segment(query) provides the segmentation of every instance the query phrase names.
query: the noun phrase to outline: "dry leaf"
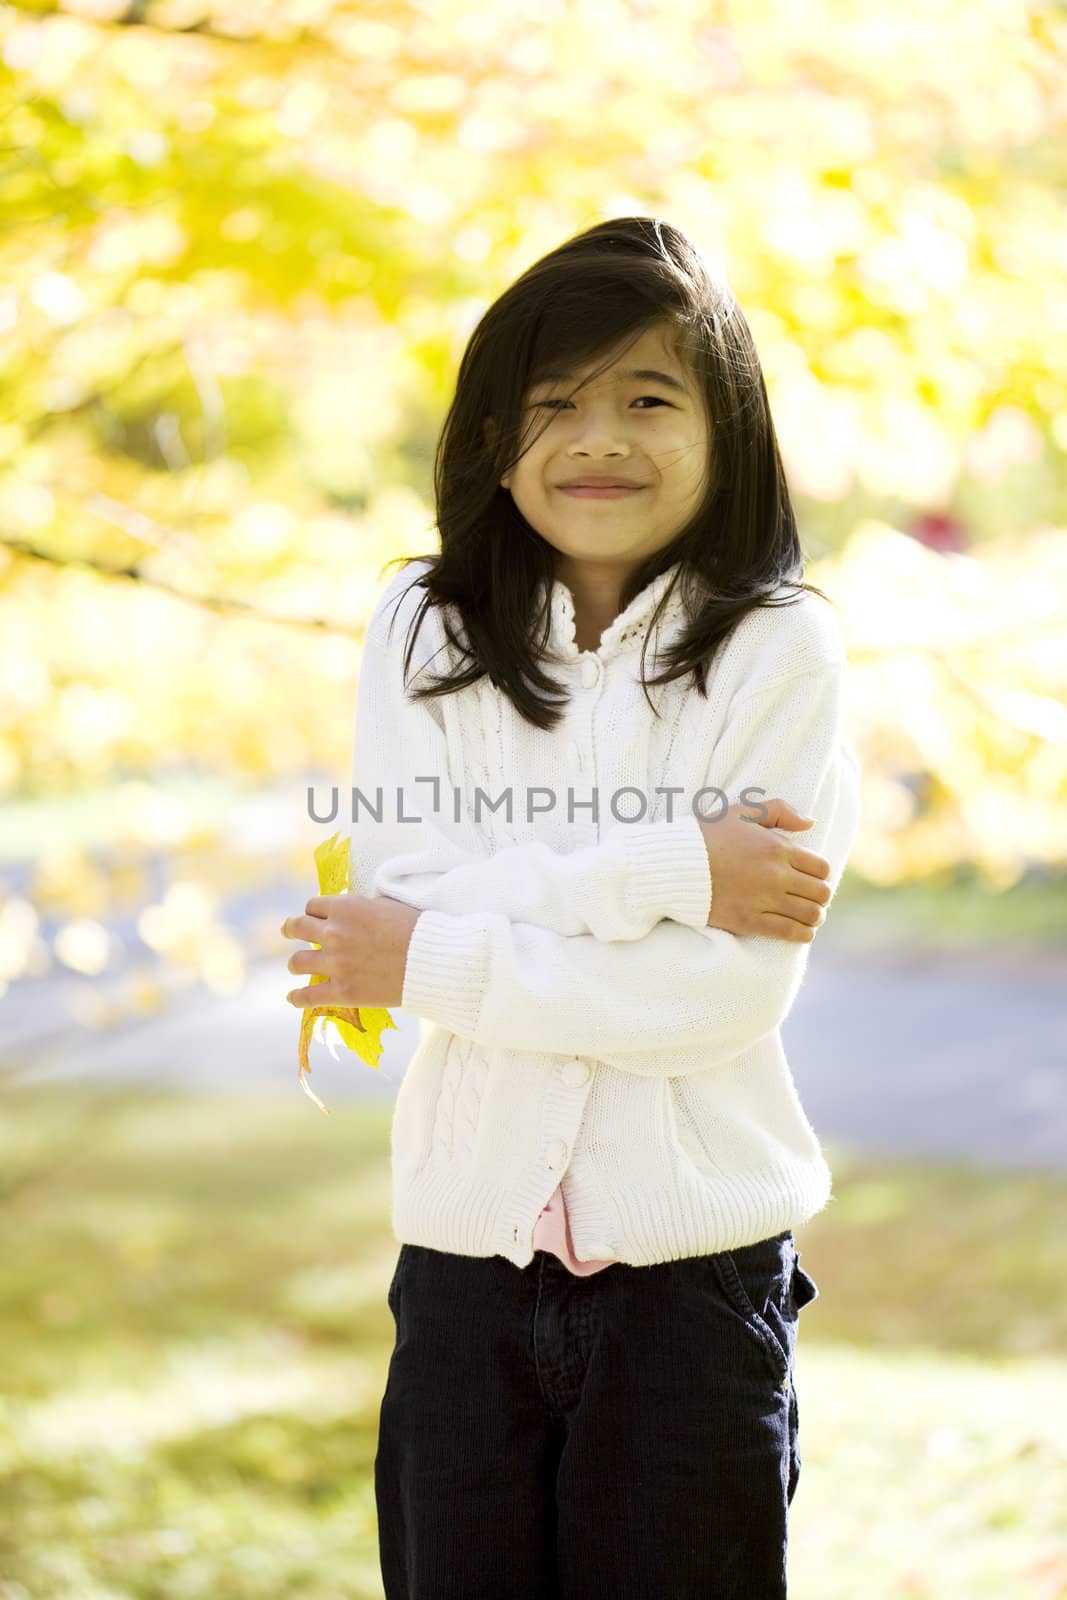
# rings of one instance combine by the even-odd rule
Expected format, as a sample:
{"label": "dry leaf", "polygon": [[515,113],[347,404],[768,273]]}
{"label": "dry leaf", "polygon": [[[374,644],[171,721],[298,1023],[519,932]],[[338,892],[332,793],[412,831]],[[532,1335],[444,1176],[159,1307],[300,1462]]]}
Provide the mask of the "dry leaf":
{"label": "dry leaf", "polygon": [[[323,1006],[305,1008],[302,1015],[298,1045],[299,1079],[304,1090],[326,1115],[330,1111],[310,1088],[306,1078],[312,1071],[308,1057],[316,1023],[322,1018],[320,1038],[324,1038],[326,1026],[333,1022],[344,1045],[368,1065],[377,1069],[382,1048],[380,1035],[387,1029],[396,1027],[387,1008]],[[336,833],[316,847],[314,854],[320,895],[349,892],[349,838]],[[322,974],[311,974],[311,984],[326,981]]]}

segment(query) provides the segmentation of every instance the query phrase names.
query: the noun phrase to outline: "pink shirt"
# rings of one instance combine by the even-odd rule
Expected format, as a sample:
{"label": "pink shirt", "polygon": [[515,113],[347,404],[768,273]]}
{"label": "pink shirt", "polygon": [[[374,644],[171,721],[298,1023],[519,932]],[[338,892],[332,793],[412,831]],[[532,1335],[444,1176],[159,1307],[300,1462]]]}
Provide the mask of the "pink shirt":
{"label": "pink shirt", "polygon": [[532,1243],[534,1250],[541,1249],[557,1254],[569,1270],[576,1275],[587,1276],[613,1264],[612,1260],[594,1261],[580,1261],[573,1254],[565,1203],[561,1186],[557,1187],[540,1214],[533,1230]]}

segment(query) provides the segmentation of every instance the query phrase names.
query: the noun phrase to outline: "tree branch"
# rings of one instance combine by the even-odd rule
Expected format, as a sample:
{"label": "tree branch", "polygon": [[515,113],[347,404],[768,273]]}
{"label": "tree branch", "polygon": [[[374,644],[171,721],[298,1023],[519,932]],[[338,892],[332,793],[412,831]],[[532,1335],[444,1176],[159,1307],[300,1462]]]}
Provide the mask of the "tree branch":
{"label": "tree branch", "polygon": [[346,627],[328,618],[293,617],[265,612],[250,602],[235,597],[190,593],[167,581],[144,572],[138,562],[122,566],[109,565],[86,555],[62,555],[39,547],[28,541],[0,534],[0,549],[7,549],[17,554],[55,566],[81,568],[95,573],[104,578],[130,581],[161,590],[188,604],[222,613],[243,615],[253,620],[335,634],[358,641],[363,638],[364,626]]}

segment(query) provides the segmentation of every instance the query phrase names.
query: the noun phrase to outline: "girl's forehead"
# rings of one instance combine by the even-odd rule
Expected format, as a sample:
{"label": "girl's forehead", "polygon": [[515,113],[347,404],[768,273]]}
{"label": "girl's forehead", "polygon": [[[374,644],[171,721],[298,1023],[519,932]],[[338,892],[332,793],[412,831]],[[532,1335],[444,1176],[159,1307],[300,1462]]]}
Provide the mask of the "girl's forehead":
{"label": "girl's forehead", "polygon": [[674,358],[663,355],[649,357],[641,357],[638,364],[629,358],[587,379],[586,374],[595,371],[595,363],[572,367],[558,362],[529,377],[526,387],[530,390],[544,386],[564,385],[570,387],[581,385],[587,391],[603,388],[616,388],[634,383],[651,384],[678,396],[691,396],[695,391],[694,375]]}
{"label": "girl's forehead", "polygon": [[[665,388],[683,389],[686,375],[674,362],[658,358],[656,366],[625,367],[615,366],[600,374],[594,382],[619,383],[631,381],[661,382]],[[569,382],[581,380],[582,372],[558,367],[541,374],[535,382]]]}

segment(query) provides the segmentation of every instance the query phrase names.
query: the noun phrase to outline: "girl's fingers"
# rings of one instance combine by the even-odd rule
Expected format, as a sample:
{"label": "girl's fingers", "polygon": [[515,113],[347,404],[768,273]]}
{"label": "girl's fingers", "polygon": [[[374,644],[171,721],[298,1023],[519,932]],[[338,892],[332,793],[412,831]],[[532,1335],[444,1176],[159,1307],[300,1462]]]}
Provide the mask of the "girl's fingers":
{"label": "girl's fingers", "polygon": [[311,1006],[316,1006],[336,1003],[334,999],[337,988],[328,980],[320,984],[290,991],[286,997],[288,1002],[301,1009]]}
{"label": "girl's fingers", "polygon": [[288,917],[281,926],[282,936],[289,939],[302,940],[312,943],[321,943],[324,918],[303,914]]}
{"label": "girl's fingers", "polygon": [[300,949],[292,953],[288,959],[287,966],[290,973],[299,974],[303,973],[320,974],[326,977],[331,976],[332,958],[319,949]]}
{"label": "girl's fingers", "polygon": [[796,869],[817,879],[827,879],[830,874],[830,864],[826,859],[813,852],[800,849],[790,851],[789,864]]}
{"label": "girl's fingers", "polygon": [[771,808],[778,807],[773,813],[781,819],[775,825],[793,830],[800,826],[810,826],[817,820],[801,812],[785,800],[776,802],[770,802]]}
{"label": "girl's fingers", "polygon": [[787,891],[791,896],[802,899],[811,904],[826,906],[832,897],[832,893],[828,884],[822,880],[804,873],[794,874]]}
{"label": "girl's fingers", "polygon": [[788,916],[783,916],[773,913],[765,913],[761,915],[759,932],[762,936],[779,938],[791,942],[809,943],[813,941],[817,930],[813,927],[807,926]]}
{"label": "girl's fingers", "polygon": [[790,893],[786,895],[785,913],[789,918],[812,927],[819,927],[824,919],[820,906],[812,899],[802,895]]}

